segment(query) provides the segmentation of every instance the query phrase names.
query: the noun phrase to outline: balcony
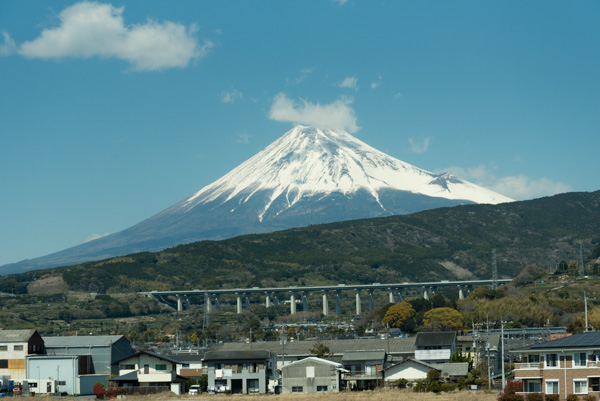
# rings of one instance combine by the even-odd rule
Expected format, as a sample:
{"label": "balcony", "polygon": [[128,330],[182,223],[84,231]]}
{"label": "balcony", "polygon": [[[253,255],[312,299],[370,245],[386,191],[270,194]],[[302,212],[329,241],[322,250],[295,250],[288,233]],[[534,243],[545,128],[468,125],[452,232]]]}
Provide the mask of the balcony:
{"label": "balcony", "polygon": [[515,364],[515,369],[519,370],[523,370],[542,369],[543,364],[540,362],[531,362],[529,363],[519,363]]}

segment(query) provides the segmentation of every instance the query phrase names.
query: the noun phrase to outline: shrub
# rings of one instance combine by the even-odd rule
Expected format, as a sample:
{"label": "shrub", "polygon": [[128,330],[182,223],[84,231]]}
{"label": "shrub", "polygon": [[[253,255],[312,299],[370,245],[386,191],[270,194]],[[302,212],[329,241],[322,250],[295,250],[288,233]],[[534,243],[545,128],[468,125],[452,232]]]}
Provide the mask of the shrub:
{"label": "shrub", "polygon": [[396,387],[401,388],[406,388],[409,380],[402,378],[397,380],[393,383]]}
{"label": "shrub", "polygon": [[549,394],[545,396],[545,400],[548,401],[559,401],[560,398],[558,394]]}
{"label": "shrub", "polygon": [[523,401],[525,400],[523,396],[519,394],[512,394],[500,393],[498,397],[498,401]]}
{"label": "shrub", "polygon": [[596,396],[589,394],[591,395],[587,395],[582,398],[583,401],[597,401],[598,399],[597,400]]}
{"label": "shrub", "polygon": [[578,401],[578,397],[577,396],[573,394],[568,394],[570,395],[567,395],[566,401]]}
{"label": "shrub", "polygon": [[104,397],[104,384],[101,382],[97,382],[93,387],[93,392],[95,395],[97,399],[103,399]]}
{"label": "shrub", "polygon": [[530,393],[526,395],[526,401],[544,401],[544,395],[540,393]]}

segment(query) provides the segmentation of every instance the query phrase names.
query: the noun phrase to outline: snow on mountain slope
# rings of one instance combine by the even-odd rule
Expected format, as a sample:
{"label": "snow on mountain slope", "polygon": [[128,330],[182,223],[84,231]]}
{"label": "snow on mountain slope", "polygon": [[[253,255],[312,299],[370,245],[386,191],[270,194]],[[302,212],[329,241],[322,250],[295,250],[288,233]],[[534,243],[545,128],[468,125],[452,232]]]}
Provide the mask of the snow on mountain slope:
{"label": "snow on mountain slope", "polygon": [[264,190],[270,193],[270,199],[258,213],[261,220],[276,199],[284,194],[287,204],[283,207],[291,207],[303,197],[339,192],[345,195],[364,190],[371,194],[381,207],[378,191],[384,188],[455,200],[466,200],[476,203],[487,203],[494,204],[513,201],[511,199],[448,174],[436,175],[389,156],[375,149],[345,132],[297,126],[266,148],[218,180],[200,190],[180,206],[188,210],[196,206],[223,198],[227,201],[243,194],[241,202],[246,202],[258,191]]}
{"label": "snow on mountain slope", "polygon": [[448,174],[436,175],[384,154],[344,132],[297,126],[260,152],[215,182],[203,188],[192,196],[125,230],[49,255],[0,267],[0,274],[73,264],[145,251],[157,251],[168,247],[208,239],[222,239],[250,233],[263,233],[296,227],[347,220],[413,213],[428,209],[475,203],[496,204],[513,200]]}

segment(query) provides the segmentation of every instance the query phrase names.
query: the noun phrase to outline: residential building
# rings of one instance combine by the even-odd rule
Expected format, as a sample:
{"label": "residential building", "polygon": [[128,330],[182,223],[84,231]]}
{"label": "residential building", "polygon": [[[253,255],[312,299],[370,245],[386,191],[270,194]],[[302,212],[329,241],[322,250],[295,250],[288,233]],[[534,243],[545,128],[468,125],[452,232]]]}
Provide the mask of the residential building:
{"label": "residential building", "polygon": [[347,371],[343,368],[342,364],[315,357],[309,357],[304,359],[293,362],[282,367],[281,371],[282,391],[283,394],[301,393],[324,393],[339,392],[342,388],[342,374]]}
{"label": "residential building", "polygon": [[114,365],[115,362],[131,355],[132,353],[130,342],[121,335],[107,335],[105,336],[71,336],[43,337],[47,355],[56,356],[66,355],[71,356],[87,355],[91,356],[91,362],[93,366],[91,373],[98,374],[118,374],[118,365]]}
{"label": "residential building", "polygon": [[461,351],[463,357],[470,357],[473,362],[473,366],[478,366],[482,363],[487,363],[489,359],[490,369],[490,373],[496,376],[501,375],[502,364],[501,361],[502,346],[501,335],[497,334],[491,334],[484,331],[480,331],[475,334],[461,336],[457,336],[457,350]]}
{"label": "residential building", "polygon": [[523,382],[523,393],[559,394],[561,400],[565,400],[568,394],[583,395],[592,394],[596,396],[600,395],[600,332],[587,332],[539,344],[535,344],[517,351],[520,355],[521,362],[515,364],[514,377]]}
{"label": "residential building", "polygon": [[457,363],[432,364],[411,358],[390,366],[383,369],[383,378],[386,384],[390,384],[400,379],[404,379],[412,383],[418,380],[426,379],[429,372],[433,370],[440,372],[440,378],[444,381],[457,381],[459,378],[467,376],[469,369],[469,363],[465,362]]}
{"label": "residential building", "polygon": [[210,351],[205,354],[203,370],[207,372],[208,378],[208,388],[209,392],[223,392],[227,391],[244,394],[257,393],[263,394],[269,392],[269,386],[278,378],[276,370],[277,356],[275,353],[265,350],[250,350],[245,352],[233,351]]}
{"label": "residential building", "polygon": [[[26,377],[25,359],[27,355],[40,354],[44,354],[44,341],[35,329],[28,329],[24,330],[0,330],[0,376],[5,380],[12,380],[16,383],[21,383]],[[7,388],[6,383],[2,383],[2,388]]]}
{"label": "residential building", "polygon": [[101,382],[106,385],[107,374],[93,374],[93,366],[90,355],[75,356],[65,355],[59,356],[37,355],[30,355],[26,357],[26,365],[28,389],[23,389],[25,394],[27,390],[32,394],[50,394],[59,393],[86,395],[92,395],[94,383]]}
{"label": "residential building", "polygon": [[355,390],[373,389],[377,387],[378,380],[382,378],[382,371],[387,357],[385,350],[360,350],[356,351],[349,351],[345,352],[342,358],[343,368],[349,371],[345,374],[348,388]]}
{"label": "residential building", "polygon": [[456,332],[421,332],[416,334],[415,347],[415,359],[430,363],[448,363],[456,350],[457,344],[457,336]]}
{"label": "residential building", "polygon": [[139,351],[134,354],[113,363],[118,366],[119,376],[109,380],[121,387],[128,389],[134,388],[136,392],[143,393],[142,388],[152,388],[152,392],[161,391],[171,391],[177,394],[181,394],[183,390],[183,384],[186,382],[184,377],[177,375],[177,367],[178,361],[149,351]]}

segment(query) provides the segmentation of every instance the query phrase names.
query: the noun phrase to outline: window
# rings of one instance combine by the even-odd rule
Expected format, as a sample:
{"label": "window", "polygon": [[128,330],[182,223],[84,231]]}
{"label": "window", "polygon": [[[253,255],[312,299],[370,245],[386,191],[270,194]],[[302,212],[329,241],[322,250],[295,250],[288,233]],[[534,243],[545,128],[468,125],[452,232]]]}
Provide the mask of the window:
{"label": "window", "polygon": [[59,381],[58,380],[57,385],[64,386],[66,385],[66,381]]}
{"label": "window", "polygon": [[317,386],[317,392],[326,392],[328,391],[328,387],[327,385],[323,385],[321,386]]}
{"label": "window", "polygon": [[303,386],[292,386],[292,393],[303,393]]}
{"label": "window", "polygon": [[600,391],[600,377],[590,377],[589,380],[589,387],[590,387],[592,391],[596,392]]}
{"label": "window", "polygon": [[156,370],[159,371],[166,371],[167,369],[167,365],[165,364],[156,364],[155,367]]}
{"label": "window", "polygon": [[587,365],[587,354],[584,352],[580,353],[575,353],[573,356],[573,366],[578,367],[586,367]]}
{"label": "window", "polygon": [[585,379],[574,379],[574,393],[577,394],[587,394],[588,392],[587,380]]}
{"label": "window", "polygon": [[547,367],[559,367],[559,358],[558,354],[546,354],[545,365]]}
{"label": "window", "polygon": [[9,348],[5,345],[0,345],[0,351],[7,351],[8,349]]}
{"label": "window", "polygon": [[546,394],[559,394],[559,385],[558,381],[546,381]]}
{"label": "window", "polygon": [[306,369],[306,378],[314,378],[315,376],[315,367],[313,366],[307,366]]}
{"label": "window", "polygon": [[15,350],[13,351],[23,351],[23,345],[14,345],[13,349]]}
{"label": "window", "polygon": [[538,354],[534,354],[532,355],[528,355],[527,360],[528,363],[539,363],[540,361],[540,355]]}
{"label": "window", "polygon": [[7,369],[8,367],[8,360],[0,359],[0,368]]}
{"label": "window", "polygon": [[120,368],[124,370],[135,370],[135,365],[133,364],[122,364],[124,365],[120,365]]}
{"label": "window", "polygon": [[35,382],[29,382],[28,385],[30,389],[33,388],[37,388],[37,384],[39,383]]}
{"label": "window", "polygon": [[529,380],[527,381],[526,382],[525,391],[528,393],[540,393],[541,391],[541,380]]}

